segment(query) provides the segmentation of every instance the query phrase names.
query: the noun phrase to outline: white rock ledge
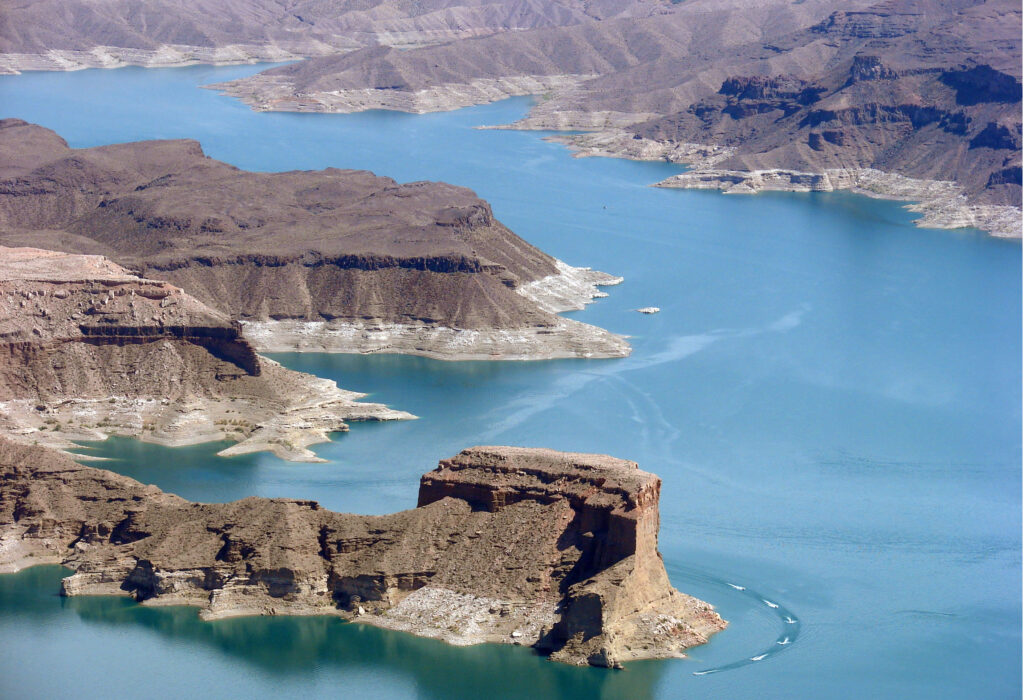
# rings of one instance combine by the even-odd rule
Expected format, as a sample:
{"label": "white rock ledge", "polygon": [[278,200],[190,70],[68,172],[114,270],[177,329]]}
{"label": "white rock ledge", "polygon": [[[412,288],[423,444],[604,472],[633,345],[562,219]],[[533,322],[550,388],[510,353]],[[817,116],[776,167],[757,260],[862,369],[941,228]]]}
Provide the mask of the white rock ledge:
{"label": "white rock ledge", "polygon": [[345,89],[302,93],[284,76],[260,74],[242,79],[204,86],[241,100],[257,111],[280,111],[350,113],[371,110],[388,110],[415,113],[446,111],[493,102],[516,96],[535,95],[572,88],[596,75],[548,75],[514,76],[490,79],[477,79],[462,83],[448,83],[414,91],[367,88]]}
{"label": "white rock ledge", "polygon": [[554,326],[516,329],[457,329],[446,327],[378,322],[316,321],[293,321],[243,322],[244,336],[263,352],[319,352],[373,354],[378,353],[407,354],[445,360],[534,360],[564,358],[612,358],[629,356],[630,348],[624,337],[594,326],[559,317]]}
{"label": "white rock ledge", "polygon": [[599,290],[598,286],[613,286],[623,282],[623,278],[611,275],[585,267],[578,268],[570,266],[559,260],[555,260],[558,273],[520,286],[516,291],[536,303],[545,311],[556,313],[582,309],[595,298],[605,297],[607,294]]}
{"label": "white rock ledge", "polygon": [[[347,321],[338,319],[327,321],[281,320],[242,322],[244,336],[261,352],[319,352],[373,354],[380,353],[407,354],[445,360],[536,360],[566,358],[616,358],[629,356],[631,349],[625,337],[589,324],[554,316],[553,325],[518,328],[463,329],[426,324],[406,324],[371,320]],[[559,273],[522,285],[516,291],[550,314],[581,309],[595,298],[608,296],[597,287],[622,283],[622,278],[587,268],[577,268],[556,260]]]}
{"label": "white rock ledge", "polygon": [[716,189],[731,194],[749,194],[767,190],[800,192],[844,190],[876,198],[908,201],[906,209],[924,215],[914,222],[917,226],[943,229],[978,228],[996,237],[1020,239],[1022,235],[1022,212],[1020,207],[971,203],[960,186],[953,182],[910,178],[902,175],[870,168],[828,169],[818,173],[778,169],[753,170],[749,171],[720,169],[716,166],[734,153],[734,149],[704,144],[662,142],[640,138],[620,129],[606,129],[595,133],[554,135],[547,139],[569,146],[576,157],[615,157],[639,160],[660,160],[691,165],[693,169],[659,182],[656,186],[669,188]]}

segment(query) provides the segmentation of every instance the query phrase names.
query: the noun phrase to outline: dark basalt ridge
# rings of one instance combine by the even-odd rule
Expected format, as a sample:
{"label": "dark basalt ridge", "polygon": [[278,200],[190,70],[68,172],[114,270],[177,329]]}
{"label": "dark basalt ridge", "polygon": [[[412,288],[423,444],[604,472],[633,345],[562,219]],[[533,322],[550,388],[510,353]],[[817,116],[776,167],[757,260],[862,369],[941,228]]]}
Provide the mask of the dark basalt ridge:
{"label": "dark basalt ridge", "polygon": [[195,504],[119,475],[78,464],[55,452],[0,440],[0,570],[10,571],[38,563],[61,563],[77,572],[63,583],[64,595],[101,594],[129,595],[146,604],[199,605],[205,618],[260,614],[331,614],[464,644],[492,641],[532,645],[567,663],[615,666],[632,659],[676,656],[726,626],[710,606],[672,589],[657,549],[659,478],[638,470],[635,463],[608,457],[523,448],[493,447],[467,449],[422,478],[418,508],[382,517],[331,513],[311,501],[253,498],[226,504]]}

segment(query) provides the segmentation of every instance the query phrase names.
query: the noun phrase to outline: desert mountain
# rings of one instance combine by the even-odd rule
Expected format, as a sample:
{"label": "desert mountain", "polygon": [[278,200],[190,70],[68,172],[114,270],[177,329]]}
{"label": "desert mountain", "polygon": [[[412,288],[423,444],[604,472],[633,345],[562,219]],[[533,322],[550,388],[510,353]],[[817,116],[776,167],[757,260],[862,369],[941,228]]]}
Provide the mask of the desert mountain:
{"label": "desert mountain", "polygon": [[598,293],[595,284],[614,284],[618,278],[564,264],[523,241],[494,218],[489,205],[467,189],[436,182],[399,183],[367,172],[330,169],[317,172],[251,173],[208,158],[193,141],[155,141],[73,150],[51,131],[16,120],[0,121],[0,242],[105,256],[145,277],[172,282],[210,306],[244,323],[246,333],[261,350],[311,349],[408,352],[444,357],[483,357],[622,356],[629,352],[624,340],[605,331],[557,316],[555,312],[581,307]]}

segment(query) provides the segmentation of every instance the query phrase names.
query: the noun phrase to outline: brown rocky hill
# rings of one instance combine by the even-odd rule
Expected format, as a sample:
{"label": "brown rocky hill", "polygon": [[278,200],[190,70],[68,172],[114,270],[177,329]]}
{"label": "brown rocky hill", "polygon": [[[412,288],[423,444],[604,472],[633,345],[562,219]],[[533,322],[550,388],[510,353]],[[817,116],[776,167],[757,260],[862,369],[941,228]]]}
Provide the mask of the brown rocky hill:
{"label": "brown rocky hill", "polygon": [[75,463],[51,450],[17,445],[0,438],[0,572],[42,563],[59,563],[76,570],[63,584],[64,595],[127,594],[148,605],[198,605],[204,618],[265,614],[329,614],[462,644],[498,642],[532,645],[567,663],[615,666],[634,659],[679,656],[684,648],[703,643],[726,625],[709,605],[672,589],[657,549],[659,478],[638,470],[635,463],[604,456],[501,447],[467,449],[422,478],[418,508],[382,517],[330,513],[311,501],[253,498],[226,504],[195,504],[118,475]]}
{"label": "brown rocky hill", "polygon": [[4,0],[0,3],[0,70],[54,70],[122,65],[170,65],[199,62],[233,62],[285,59],[326,54],[379,44],[409,46],[437,43],[463,37],[580,23],[615,16],[645,16],[670,10],[670,0],[383,0],[328,2],[306,0],[284,3],[261,0],[43,0],[27,3]]}
{"label": "brown rocky hill", "polygon": [[[374,47],[343,55],[321,57],[263,72],[256,76],[215,86],[260,109],[315,111],[355,111],[374,107],[434,112],[519,94],[553,91],[535,113],[550,127],[576,128],[608,123],[628,123],[681,108],[705,92],[727,66],[750,62],[755,42],[810,27],[828,17],[835,2],[812,0],[796,4],[780,0],[762,0],[753,3],[736,0],[693,0],[676,5],[672,13],[653,17],[622,18],[469,39],[414,50]],[[575,112],[589,113],[589,119]]]}
{"label": "brown rocky hill", "polygon": [[621,356],[629,353],[625,340],[601,329],[557,316],[555,312],[581,307],[599,293],[595,285],[616,283],[619,279],[587,269],[572,268],[523,241],[494,218],[489,205],[469,190],[438,182],[401,183],[363,171],[333,170],[254,174],[208,158],[193,141],[154,141],[72,150],[51,131],[13,119],[0,122],[0,242],[106,256],[144,276],[174,283],[205,303],[245,323],[245,334],[262,350],[304,349],[408,352],[443,357],[511,358]]}
{"label": "brown rocky hill", "polygon": [[[408,51],[380,47],[286,66],[218,87],[260,109],[351,111],[379,107],[417,111],[449,109],[517,94],[547,93],[518,126],[527,128],[588,129],[599,133],[565,138],[584,154],[673,159],[694,164],[700,173],[674,181],[673,186],[715,186],[730,190],[851,188],[877,195],[924,200],[930,209],[924,223],[950,226],[977,225],[1001,235],[1020,235],[1021,171],[1021,7],[1015,0],[894,0],[842,3],[812,0],[797,4],[775,0],[754,3],[693,0],[662,17],[627,18],[469,39]],[[767,180],[755,174],[765,170],[786,171]],[[808,186],[805,175],[831,175]]]}
{"label": "brown rocky hill", "polygon": [[0,247],[0,432],[18,440],[68,448],[75,439],[102,439],[114,433],[172,445],[229,439],[238,443],[221,454],[269,450],[284,458],[308,461],[318,459],[306,446],[327,440],[328,432],[347,430],[346,420],[383,420],[413,417],[380,405],[357,402],[362,395],[339,389],[334,382],[290,370],[257,355],[236,324],[169,283],[140,278],[104,258],[33,249]]}
{"label": "brown rocky hill", "polygon": [[734,150],[732,154],[716,164],[717,168],[747,170],[778,168],[817,173],[830,168],[873,168],[921,179],[956,181],[974,202],[1021,206],[1021,140],[1020,19],[1019,3],[929,2],[894,0],[860,12],[836,12],[807,31],[788,38],[785,48],[791,51],[817,45],[836,47],[822,70],[797,74],[741,75],[727,78],[715,94],[703,98],[681,112],[632,127],[635,134],[655,141],[711,143]]}

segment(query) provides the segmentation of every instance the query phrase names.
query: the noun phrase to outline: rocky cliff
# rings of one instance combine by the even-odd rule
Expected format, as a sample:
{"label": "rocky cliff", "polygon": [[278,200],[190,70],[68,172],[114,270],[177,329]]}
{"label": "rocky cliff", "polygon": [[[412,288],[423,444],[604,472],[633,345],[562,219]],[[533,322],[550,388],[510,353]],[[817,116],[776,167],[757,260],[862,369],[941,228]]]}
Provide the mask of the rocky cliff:
{"label": "rocky cliff", "polygon": [[422,478],[418,508],[387,516],[357,516],[330,512],[309,501],[251,498],[228,504],[195,504],[112,473],[79,465],[52,451],[0,441],[0,570],[11,571],[38,563],[62,563],[76,572],[62,584],[64,595],[104,594],[129,595],[147,605],[198,605],[204,618],[259,614],[330,614],[463,644],[498,642],[532,645],[567,663],[615,666],[633,659],[678,656],[685,648],[703,643],[726,625],[710,606],[672,589],[657,549],[659,479],[630,462],[609,457],[520,448],[492,447],[467,449]]}
{"label": "rocky cliff", "polygon": [[345,420],[411,418],[408,414],[356,400],[362,395],[338,389],[334,382],[295,372],[257,355],[250,343],[241,336],[239,325],[169,283],[141,278],[100,256],[73,255],[36,249],[0,247],[0,432],[24,441],[67,447],[72,439],[102,439],[114,433],[166,444],[184,444],[224,439],[238,441],[225,455],[267,449],[286,459],[315,460],[307,445],[326,440],[328,432],[348,429]]}
{"label": "rocky cliff", "polygon": [[16,120],[0,120],[0,242],[106,256],[146,277],[169,281],[208,305],[242,322],[244,331],[260,350],[316,350],[362,352],[406,352],[445,358],[615,357],[628,354],[628,346],[620,336],[555,315],[559,311],[580,308],[598,294],[597,285],[617,283],[620,279],[587,269],[570,267],[523,241],[494,218],[489,205],[469,190],[441,183],[421,182],[403,184],[363,171],[326,170],[317,172],[251,173],[205,157],[197,142],[157,141],[73,150],[51,131]]}

